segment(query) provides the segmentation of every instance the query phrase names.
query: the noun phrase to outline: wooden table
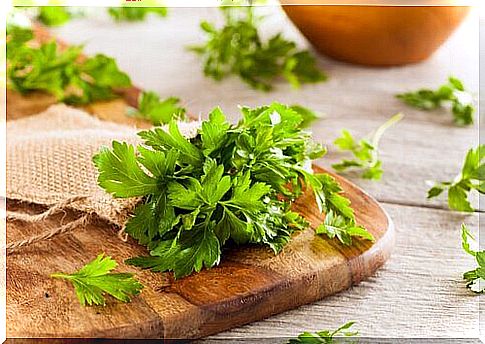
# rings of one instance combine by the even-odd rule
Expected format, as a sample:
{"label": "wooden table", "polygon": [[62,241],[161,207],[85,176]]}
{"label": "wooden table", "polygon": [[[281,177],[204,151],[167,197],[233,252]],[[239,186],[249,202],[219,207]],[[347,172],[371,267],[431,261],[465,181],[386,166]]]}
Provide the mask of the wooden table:
{"label": "wooden table", "polygon": [[[185,50],[185,46],[199,42],[203,36],[197,25],[201,19],[221,19],[217,9],[171,8],[166,19],[152,17],[143,23],[115,24],[99,11],[86,18],[76,20],[54,31],[63,39],[73,44],[86,43],[86,53],[102,52],[115,57],[122,68],[130,74],[137,85],[156,91],[162,96],[179,96],[191,113],[203,115],[218,104],[236,121],[238,104],[254,106],[277,101],[302,104],[327,115],[313,126],[314,138],[329,145],[329,155],[320,162],[325,167],[345,156],[331,144],[342,128],[348,128],[358,136],[368,133],[396,112],[403,111],[406,116],[404,120],[386,133],[380,146],[385,173],[381,182],[365,181],[354,175],[346,175],[382,202],[395,222],[397,233],[397,243],[393,256],[383,269],[373,278],[352,289],[316,303],[208,338],[207,342],[222,341],[226,338],[261,338],[293,336],[305,330],[311,331],[336,327],[350,320],[355,320],[362,336],[397,338],[476,338],[479,334],[479,298],[466,289],[461,274],[474,266],[474,260],[463,253],[460,243],[460,224],[465,221],[475,232],[478,227],[478,213],[465,214],[449,211],[444,197],[426,201],[427,180],[450,180],[459,172],[466,150],[478,143],[478,127],[458,128],[451,124],[451,114],[445,110],[426,113],[408,108],[394,98],[394,94],[426,86],[434,87],[444,82],[449,74],[462,78],[468,88],[478,94],[478,15],[474,12],[450,40],[429,61],[411,66],[382,69],[364,68],[321,58],[318,63],[330,74],[329,82],[294,90],[282,82],[273,93],[262,93],[252,90],[235,78],[217,83],[203,76],[199,59]],[[261,29],[267,35],[284,29],[287,36],[307,45],[277,7],[263,10],[269,15]]]}

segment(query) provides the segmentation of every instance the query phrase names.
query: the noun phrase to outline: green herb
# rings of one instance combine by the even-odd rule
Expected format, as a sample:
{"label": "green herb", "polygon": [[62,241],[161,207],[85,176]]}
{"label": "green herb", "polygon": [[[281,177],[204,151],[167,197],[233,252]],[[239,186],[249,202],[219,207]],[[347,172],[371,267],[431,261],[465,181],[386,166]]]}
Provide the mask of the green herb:
{"label": "green herb", "polygon": [[199,25],[209,38],[204,45],[194,47],[190,49],[200,55],[204,62],[204,74],[218,81],[230,75],[237,75],[245,82],[255,89],[266,91],[271,90],[273,82],[279,77],[285,77],[296,89],[303,83],[314,83],[323,81],[327,79],[326,75],[317,68],[315,59],[307,50],[298,50],[295,43],[284,39],[280,33],[263,42],[257,28],[261,19],[254,16],[250,6],[238,8],[230,7],[222,7],[225,19],[225,26],[220,29],[205,21]]}
{"label": "green herb", "polygon": [[415,92],[410,92],[396,95],[397,97],[409,105],[410,105],[423,110],[431,110],[441,107],[444,102],[450,102],[454,122],[458,125],[468,125],[473,124],[475,108],[474,108],[471,94],[465,91],[463,83],[458,79],[454,77],[449,77],[448,82],[436,90],[426,89],[421,89]]}
{"label": "green herb", "polygon": [[295,104],[290,106],[291,109],[295,111],[302,117],[302,121],[300,125],[302,128],[306,128],[310,126],[315,121],[321,118],[321,116],[312,110],[301,105]]}
{"label": "green herb", "polygon": [[163,7],[112,7],[108,9],[109,15],[117,21],[141,21],[145,19],[147,15],[151,13],[156,14],[161,17],[165,17],[167,14],[167,8]]}
{"label": "green herb", "polygon": [[403,118],[403,114],[396,114],[377,129],[372,136],[370,140],[364,138],[357,142],[348,130],[342,130],[342,136],[334,140],[334,144],[344,151],[348,151],[352,152],[355,158],[351,160],[345,158],[342,162],[331,165],[336,171],[341,172],[351,168],[363,169],[362,177],[366,179],[380,180],[383,173],[381,160],[379,158],[379,152],[378,148],[379,142],[382,136],[387,129],[399,121]]}
{"label": "green herb", "polygon": [[82,306],[89,305],[105,305],[105,300],[104,295],[108,294],[117,299],[123,302],[130,302],[130,297],[139,294],[143,286],[137,280],[133,278],[133,274],[129,273],[110,273],[118,264],[110,256],[105,256],[103,252],[95,259],[87,264],[78,271],[72,274],[60,273],[51,274],[51,277],[56,278],[65,279],[69,281],[73,284],[77,296]]}
{"label": "green herb", "polygon": [[50,26],[60,26],[64,24],[70,20],[74,16],[69,9],[69,7],[53,6],[39,6],[38,9],[37,19],[45,25]]}
{"label": "green herb", "polygon": [[465,252],[475,257],[479,267],[473,270],[464,273],[463,277],[467,283],[467,287],[471,289],[474,293],[483,293],[485,289],[485,251],[475,251],[471,249],[468,241],[468,237],[474,240],[474,238],[468,229],[465,224],[462,224],[462,246]]}
{"label": "green herb", "polygon": [[131,112],[133,116],[149,120],[154,125],[168,124],[173,119],[184,120],[186,111],[185,109],[179,105],[180,99],[172,96],[161,101],[159,96],[154,92],[142,92],[139,97],[138,102],[138,109]]}
{"label": "green herb", "polygon": [[289,107],[278,103],[253,109],[241,107],[243,118],[237,125],[230,125],[219,108],[214,109],[203,123],[196,136],[190,139],[183,137],[175,121],[170,122],[166,131],[160,128],[139,132],[144,144],[137,147],[114,141],[111,149],[104,147],[93,159],[99,171],[98,184],[115,197],[142,197],[143,200],[126,226],[126,232],[148,248],[151,256],[130,259],[128,263],[158,271],[174,271],[176,279],[219,263],[223,246],[231,242],[237,245],[250,243],[268,245],[276,254],[288,243],[293,232],[307,228],[309,225],[302,216],[290,210],[290,206],[303,192],[306,186],[313,191],[320,210],[340,219],[323,225],[319,232],[338,238],[345,244],[351,244],[351,237],[374,238],[360,226],[358,231],[350,201],[341,194],[342,190],[334,178],[327,174],[312,174],[311,161],[325,155],[325,148],[312,141],[309,134],[301,130],[302,117]]}
{"label": "green herb", "polygon": [[347,331],[352,327],[355,322],[349,322],[334,331],[327,330],[316,332],[315,334],[307,332],[300,334],[297,339],[290,339],[288,344],[320,344],[318,343],[328,344],[335,343],[335,338],[340,336],[349,337],[357,336],[359,332],[355,331]]}
{"label": "green herb", "polygon": [[27,29],[11,28],[8,34],[7,50],[8,68],[7,67],[8,86],[17,91],[24,94],[34,91],[43,91],[55,95],[58,100],[70,104],[86,104],[95,101],[116,98],[115,89],[130,86],[131,82],[129,77],[119,69],[114,59],[101,54],[83,59],[81,57],[82,47],[76,46],[61,49],[55,41],[44,43],[37,47],[29,45],[32,34]]}
{"label": "green herb", "polygon": [[475,149],[470,149],[465,158],[461,172],[453,181],[436,183],[432,188],[428,190],[428,199],[439,196],[443,191],[447,190],[448,194],[448,204],[450,209],[467,212],[474,212],[473,208],[468,200],[468,195],[471,190],[475,190],[482,194],[485,193],[485,145],[480,145]]}

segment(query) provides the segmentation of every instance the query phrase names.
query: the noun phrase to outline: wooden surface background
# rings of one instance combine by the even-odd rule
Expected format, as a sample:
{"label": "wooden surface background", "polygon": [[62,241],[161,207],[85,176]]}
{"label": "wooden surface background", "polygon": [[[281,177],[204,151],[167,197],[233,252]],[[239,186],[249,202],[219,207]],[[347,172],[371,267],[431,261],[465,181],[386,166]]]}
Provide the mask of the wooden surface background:
{"label": "wooden surface background", "polygon": [[[467,87],[478,95],[478,19],[475,11],[453,36],[430,60],[416,65],[384,69],[363,68],[320,58],[319,63],[330,75],[328,82],[294,91],[286,84],[279,85],[273,93],[261,93],[252,90],[235,78],[218,83],[203,77],[199,59],[185,50],[185,45],[197,43],[204,37],[198,28],[200,19],[221,19],[217,9],[170,9],[167,19],[152,17],[143,23],[115,24],[100,11],[55,30],[60,37],[71,43],[86,43],[86,53],[102,52],[115,57],[122,68],[130,74],[137,85],[156,91],[162,96],[179,96],[191,113],[203,115],[217,104],[237,119],[237,104],[260,105],[276,100],[291,103],[301,103],[327,115],[313,126],[314,137],[329,146],[329,155],[320,162],[324,167],[344,157],[331,143],[343,127],[363,136],[398,111],[405,112],[406,118],[383,137],[381,149],[385,173],[381,182],[369,182],[352,175],[346,176],[380,200],[395,222],[397,234],[397,244],[391,259],[375,277],[352,289],[321,301],[248,325],[207,338],[206,342],[219,341],[228,338],[261,338],[293,336],[304,330],[317,330],[336,327],[352,319],[363,336],[373,337],[424,338],[477,338],[481,324],[479,317],[479,299],[465,288],[461,278],[463,272],[474,266],[473,260],[461,251],[459,225],[465,221],[475,232],[478,227],[478,213],[462,214],[447,210],[445,198],[426,201],[427,180],[450,180],[459,170],[466,150],[478,142],[478,127],[459,128],[452,125],[448,111],[422,112],[408,108],[394,98],[393,94],[426,86],[435,87],[452,74],[463,79]],[[262,9],[269,15],[261,29],[267,35],[281,30],[305,46],[305,42],[277,8]]]}

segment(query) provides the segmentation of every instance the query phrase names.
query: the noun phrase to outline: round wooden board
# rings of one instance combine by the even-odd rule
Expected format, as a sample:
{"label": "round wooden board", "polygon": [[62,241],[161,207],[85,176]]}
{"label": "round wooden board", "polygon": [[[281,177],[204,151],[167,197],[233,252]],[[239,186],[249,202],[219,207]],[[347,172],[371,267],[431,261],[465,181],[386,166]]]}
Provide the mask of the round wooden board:
{"label": "round wooden board", "polygon": [[[281,253],[275,256],[268,248],[255,246],[226,250],[220,266],[174,281],[171,274],[142,271],[120,263],[119,271],[133,271],[146,288],[131,303],[123,304],[110,299],[106,307],[83,307],[79,305],[72,287],[68,282],[48,278],[51,273],[59,271],[73,272],[101,252],[105,252],[121,263],[127,258],[145,253],[144,249],[131,240],[127,243],[121,242],[115,234],[114,229],[102,222],[75,231],[71,234],[57,237],[52,240],[33,245],[7,257],[7,337],[62,337],[159,338],[198,338],[264,318],[320,299],[348,288],[373,274],[389,257],[394,240],[393,225],[387,214],[375,200],[343,177],[335,176],[351,201],[359,224],[363,225],[377,238],[375,243],[356,239],[353,246],[344,246],[337,241],[315,235],[312,228],[298,233]],[[294,208],[303,214],[315,228],[324,217],[318,212],[312,193],[301,196]],[[8,223],[7,237],[9,241],[44,229],[17,223]],[[17,210],[26,206],[12,203],[8,207]],[[62,218],[53,218],[50,223],[54,225]],[[317,173],[324,171],[316,166]]]}

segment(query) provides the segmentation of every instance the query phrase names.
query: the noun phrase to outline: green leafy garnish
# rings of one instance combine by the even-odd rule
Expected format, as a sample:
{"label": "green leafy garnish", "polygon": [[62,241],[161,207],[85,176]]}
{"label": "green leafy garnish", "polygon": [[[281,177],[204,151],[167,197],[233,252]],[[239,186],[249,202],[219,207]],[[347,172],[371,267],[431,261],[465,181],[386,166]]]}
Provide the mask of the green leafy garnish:
{"label": "green leafy garnish", "polygon": [[117,267],[116,261],[101,253],[92,261],[87,264],[78,271],[72,274],[60,273],[51,274],[51,277],[56,278],[65,279],[69,281],[73,284],[77,296],[81,305],[105,305],[106,301],[104,295],[107,294],[123,302],[129,302],[131,297],[139,294],[143,286],[135,279],[131,273],[111,273],[111,271]]}
{"label": "green leafy garnish", "polygon": [[262,40],[257,28],[260,22],[260,18],[254,16],[252,7],[221,7],[225,20],[225,26],[219,30],[206,20],[200,24],[201,28],[207,35],[208,39],[204,45],[192,47],[191,50],[200,55],[204,62],[204,74],[218,81],[230,75],[236,75],[252,87],[259,90],[268,91],[272,89],[274,80],[282,76],[297,89],[302,83],[314,83],[323,81],[327,79],[326,75],[317,67],[315,58],[306,50],[298,50],[296,44],[283,38],[281,34],[277,34],[266,41]]}
{"label": "green leafy garnish", "polygon": [[7,46],[7,59],[8,63],[7,74],[9,87],[23,94],[33,91],[43,91],[54,95],[60,101],[70,104],[86,104],[94,101],[111,99],[116,97],[115,89],[130,86],[131,82],[129,77],[119,69],[114,59],[101,54],[81,59],[82,47],[72,46],[62,50],[55,41],[44,43],[37,47],[28,44],[33,36],[29,29],[9,27]]}
{"label": "green leafy garnish", "polygon": [[320,331],[315,333],[304,332],[299,335],[298,338],[289,340],[288,344],[330,344],[335,343],[336,337],[353,337],[358,335],[358,331],[350,331],[349,329],[353,326],[355,322],[348,322],[336,330],[333,331],[327,330]]}
{"label": "green leafy garnish", "polygon": [[315,121],[321,118],[321,116],[314,111],[308,108],[298,104],[295,104],[290,106],[291,109],[295,111],[302,117],[302,121],[300,125],[302,128],[306,128],[310,126]]}
{"label": "green leafy garnish", "polygon": [[37,20],[38,20],[45,25],[50,26],[60,26],[72,19],[73,15],[69,8],[70,7],[56,6],[39,6],[38,9]]}
{"label": "green leafy garnish", "polygon": [[186,111],[185,109],[179,105],[180,99],[172,96],[161,101],[159,96],[155,92],[145,91],[140,94],[138,101],[138,108],[130,111],[132,116],[149,120],[152,124],[156,126],[169,123],[173,119],[184,120]]}
{"label": "green leafy garnish", "polygon": [[356,159],[344,159],[342,162],[331,165],[336,171],[341,172],[350,169],[359,169],[363,170],[362,177],[366,179],[370,179],[377,180],[381,179],[383,173],[381,160],[379,158],[379,152],[378,148],[379,142],[382,136],[387,129],[399,121],[403,118],[403,114],[396,114],[383,124],[375,131],[370,140],[364,138],[357,142],[348,130],[342,130],[342,136],[336,139],[333,143],[343,151],[351,151]]}
{"label": "green leafy garnish", "polygon": [[344,244],[351,244],[353,237],[373,239],[369,233],[355,224],[355,218],[349,200],[342,195],[342,190],[334,178],[327,174],[314,174],[311,168],[311,161],[321,157],[326,153],[325,148],[311,140],[310,134],[301,129],[302,116],[289,107],[278,103],[253,109],[241,107],[243,117],[237,125],[229,124],[221,109],[215,108],[209,115],[209,119],[203,122],[195,137],[188,139],[182,135],[176,122],[172,120],[166,129],[156,128],[138,133],[144,143],[136,147],[114,141],[111,149],[104,148],[92,158],[99,171],[98,184],[115,197],[142,197],[142,201],[126,225],[126,232],[148,248],[151,256],[130,259],[128,263],[158,271],[173,271],[176,279],[219,263],[223,246],[231,243],[238,245],[250,243],[268,245],[276,254],[288,243],[293,232],[310,226],[304,218],[290,209],[291,205],[307,188],[313,190],[319,210],[339,219],[318,230],[331,238],[336,237]]}
{"label": "green leafy garnish", "polygon": [[475,190],[482,194],[485,193],[485,145],[479,145],[477,148],[469,150],[464,161],[461,173],[452,181],[442,182],[436,183],[432,188],[428,190],[428,199],[438,196],[446,190],[448,193],[448,204],[450,209],[467,212],[473,212],[474,210],[468,199],[468,195],[470,191]]}
{"label": "green leafy garnish", "polygon": [[467,287],[471,290],[476,293],[483,293],[485,289],[485,250],[481,251],[475,251],[470,248],[470,244],[468,241],[469,238],[475,240],[465,224],[462,224],[462,246],[465,252],[475,257],[479,267],[473,270],[464,273],[463,277],[467,283]]}
{"label": "green leafy garnish", "polygon": [[167,14],[167,8],[163,7],[112,7],[108,9],[109,15],[117,21],[141,21],[145,19],[148,14],[152,13],[164,18]]}
{"label": "green leafy garnish", "polygon": [[458,79],[454,77],[449,77],[448,82],[436,90],[426,89],[421,89],[417,91],[399,94],[396,97],[400,99],[409,105],[424,110],[431,110],[441,107],[446,102],[450,102],[454,123],[458,125],[468,125],[473,124],[475,110],[471,94],[466,91],[462,82]]}

